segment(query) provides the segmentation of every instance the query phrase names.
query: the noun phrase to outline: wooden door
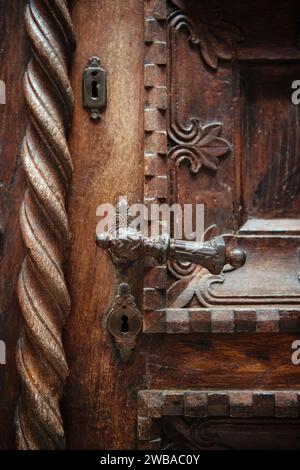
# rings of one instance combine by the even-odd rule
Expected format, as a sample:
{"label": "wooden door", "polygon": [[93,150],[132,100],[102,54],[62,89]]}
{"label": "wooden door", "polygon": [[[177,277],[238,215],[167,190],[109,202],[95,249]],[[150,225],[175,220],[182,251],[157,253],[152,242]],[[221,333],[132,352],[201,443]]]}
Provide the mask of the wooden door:
{"label": "wooden door", "polygon": [[[300,331],[299,248],[299,107],[292,102],[292,83],[300,77],[299,6],[297,0],[289,0],[277,6],[269,0],[198,1],[194,0],[79,0],[67,1],[17,0],[13,2],[0,1],[3,41],[0,79],[6,82],[6,105],[1,105],[1,265],[2,269],[0,338],[6,345],[6,365],[0,365],[1,390],[0,415],[7,432],[1,435],[0,448],[71,449],[292,449],[299,448],[299,367],[292,356]],[[237,269],[227,264],[219,275],[197,264],[169,259],[161,264],[146,256],[121,269],[95,241],[99,204],[114,204],[121,195],[131,203],[160,204],[205,204],[206,239],[221,235],[227,247],[243,250],[247,262]],[[93,122],[83,105],[82,84],[84,70],[92,56],[98,56],[107,74],[107,104],[100,120]],[[142,318],[143,327],[129,344],[124,331],[113,335],[107,320],[122,305],[131,313],[126,320],[132,329],[131,318]]]}

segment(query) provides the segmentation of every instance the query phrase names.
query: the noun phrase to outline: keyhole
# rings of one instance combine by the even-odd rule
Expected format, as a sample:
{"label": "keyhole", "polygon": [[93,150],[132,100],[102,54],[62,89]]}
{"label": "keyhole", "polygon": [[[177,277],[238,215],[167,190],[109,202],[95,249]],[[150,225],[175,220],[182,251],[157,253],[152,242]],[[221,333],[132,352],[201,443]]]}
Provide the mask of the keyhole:
{"label": "keyhole", "polygon": [[129,331],[128,317],[127,315],[123,315],[121,318],[121,332],[124,333],[128,333]]}
{"label": "keyhole", "polygon": [[97,99],[99,98],[98,87],[98,82],[96,80],[92,80],[91,84],[92,88],[92,97],[93,99]]}

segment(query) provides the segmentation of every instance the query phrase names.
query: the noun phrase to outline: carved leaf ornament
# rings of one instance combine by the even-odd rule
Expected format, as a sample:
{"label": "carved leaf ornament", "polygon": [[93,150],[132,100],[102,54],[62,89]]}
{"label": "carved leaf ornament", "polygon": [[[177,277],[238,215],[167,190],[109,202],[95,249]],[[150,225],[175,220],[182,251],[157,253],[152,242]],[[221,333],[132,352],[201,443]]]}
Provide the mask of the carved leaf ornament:
{"label": "carved leaf ornament", "polygon": [[[172,3],[181,10],[174,12],[171,21],[186,26],[190,34],[189,40],[199,47],[204,62],[215,71],[218,67],[218,59],[227,60],[232,60],[235,51],[234,44],[244,39],[239,28],[232,24],[223,20],[221,10],[219,6],[219,2],[215,2],[201,1],[195,2],[191,0],[171,0]],[[187,16],[186,12],[193,11],[193,15]]]}
{"label": "carved leaf ornament", "polygon": [[193,173],[197,173],[202,166],[206,167],[212,170],[217,170],[218,167],[219,159],[227,154],[231,149],[231,144],[225,139],[220,137],[222,130],[223,124],[215,123],[202,127],[198,124],[198,135],[193,141],[191,145],[183,144],[185,145],[177,145],[172,148],[169,153],[169,158],[179,166],[183,160],[187,160],[190,164],[190,171]]}

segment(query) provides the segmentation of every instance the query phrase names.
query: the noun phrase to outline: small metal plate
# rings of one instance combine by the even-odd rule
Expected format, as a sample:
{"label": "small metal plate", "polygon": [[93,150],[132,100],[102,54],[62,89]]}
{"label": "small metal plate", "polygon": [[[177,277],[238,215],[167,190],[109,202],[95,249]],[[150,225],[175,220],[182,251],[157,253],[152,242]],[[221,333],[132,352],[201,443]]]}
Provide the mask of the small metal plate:
{"label": "small metal plate", "polygon": [[89,60],[89,66],[84,70],[83,79],[83,101],[84,107],[90,111],[90,116],[91,120],[96,121],[101,119],[100,111],[106,107],[107,97],[107,73],[104,69],[100,67],[100,59],[97,57],[91,57]]}

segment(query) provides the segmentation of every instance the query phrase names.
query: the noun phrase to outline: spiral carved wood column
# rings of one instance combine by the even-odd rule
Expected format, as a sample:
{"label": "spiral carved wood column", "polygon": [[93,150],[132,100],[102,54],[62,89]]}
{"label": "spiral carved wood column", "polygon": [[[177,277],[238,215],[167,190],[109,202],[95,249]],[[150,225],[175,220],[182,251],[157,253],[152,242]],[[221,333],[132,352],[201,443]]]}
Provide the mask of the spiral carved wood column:
{"label": "spiral carved wood column", "polygon": [[24,321],[24,332],[19,341],[17,351],[17,365],[21,381],[21,393],[16,414],[17,448],[22,449],[63,449],[65,445],[64,430],[59,405],[68,371],[62,340],[62,330],[71,305],[63,271],[63,267],[69,240],[68,220],[65,208],[65,196],[70,184],[72,173],[72,163],[66,140],[66,134],[71,121],[73,106],[73,96],[68,75],[69,60],[75,45],[73,29],[66,0],[30,0],[25,10],[25,25],[33,55],[24,77],[24,93],[29,115],[29,122],[22,148],[22,159],[28,188],[20,210],[20,222],[22,234],[27,253],[19,278],[18,294]]}

